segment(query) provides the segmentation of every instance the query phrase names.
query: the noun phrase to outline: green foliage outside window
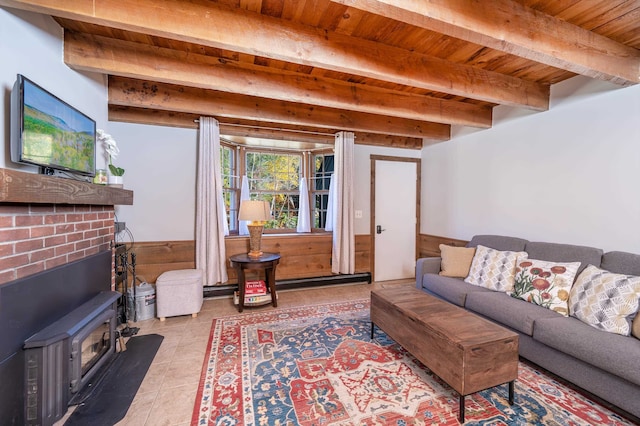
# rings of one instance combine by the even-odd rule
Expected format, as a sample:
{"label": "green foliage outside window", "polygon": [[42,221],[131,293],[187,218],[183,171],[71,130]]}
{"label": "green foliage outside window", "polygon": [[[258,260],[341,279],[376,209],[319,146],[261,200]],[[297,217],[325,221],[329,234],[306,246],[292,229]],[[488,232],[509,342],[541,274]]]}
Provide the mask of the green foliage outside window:
{"label": "green foliage outside window", "polygon": [[249,183],[249,188],[252,199],[258,199],[268,201],[271,207],[273,219],[265,224],[265,229],[294,229],[297,225],[299,206],[299,185],[302,156],[298,154],[292,154],[253,152],[246,152],[246,173]]}
{"label": "green foliage outside window", "polygon": [[[251,199],[266,200],[270,205],[273,219],[265,224],[265,229],[282,230],[292,230],[297,227],[299,208],[299,184],[303,166],[303,155],[298,153],[247,151],[245,157],[245,170],[239,170],[235,147],[222,145],[221,150],[222,176],[224,201],[227,213],[230,231],[237,231],[241,176],[247,174]],[[310,161],[309,193],[313,228],[325,228],[330,178],[333,171],[333,154],[314,154],[308,157]]]}

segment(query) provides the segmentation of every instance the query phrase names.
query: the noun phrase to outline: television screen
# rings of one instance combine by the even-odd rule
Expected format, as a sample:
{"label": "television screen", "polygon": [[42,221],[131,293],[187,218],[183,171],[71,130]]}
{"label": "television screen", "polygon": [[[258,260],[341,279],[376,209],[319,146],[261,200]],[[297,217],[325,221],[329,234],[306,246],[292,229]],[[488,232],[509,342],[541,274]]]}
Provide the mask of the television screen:
{"label": "television screen", "polygon": [[19,74],[12,92],[12,161],[39,166],[46,173],[50,174],[49,169],[62,170],[88,176],[95,176],[96,126],[95,121],[23,76]]}

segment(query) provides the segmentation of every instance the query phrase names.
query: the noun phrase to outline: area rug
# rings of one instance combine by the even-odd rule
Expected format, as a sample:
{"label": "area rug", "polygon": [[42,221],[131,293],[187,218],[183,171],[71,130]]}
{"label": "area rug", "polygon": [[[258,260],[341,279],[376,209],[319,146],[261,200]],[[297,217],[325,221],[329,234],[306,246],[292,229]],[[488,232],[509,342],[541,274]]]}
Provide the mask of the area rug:
{"label": "area rug", "polygon": [[[192,417],[192,425],[354,425],[458,425],[458,394],[376,327],[374,339],[370,340],[369,300],[347,302],[276,310],[271,308],[214,320]],[[466,397],[465,425],[632,425],[628,421],[551,378],[526,363],[520,362],[516,387],[516,405],[508,404],[508,385],[503,385]]]}

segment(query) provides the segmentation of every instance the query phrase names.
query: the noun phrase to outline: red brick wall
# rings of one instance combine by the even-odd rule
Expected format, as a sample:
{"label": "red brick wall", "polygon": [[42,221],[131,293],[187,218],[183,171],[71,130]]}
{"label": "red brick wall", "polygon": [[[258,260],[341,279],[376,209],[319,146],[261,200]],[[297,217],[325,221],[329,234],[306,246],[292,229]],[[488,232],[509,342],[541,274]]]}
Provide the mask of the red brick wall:
{"label": "red brick wall", "polygon": [[0,284],[5,283],[67,263],[111,248],[114,235],[114,206],[11,204],[0,204]]}

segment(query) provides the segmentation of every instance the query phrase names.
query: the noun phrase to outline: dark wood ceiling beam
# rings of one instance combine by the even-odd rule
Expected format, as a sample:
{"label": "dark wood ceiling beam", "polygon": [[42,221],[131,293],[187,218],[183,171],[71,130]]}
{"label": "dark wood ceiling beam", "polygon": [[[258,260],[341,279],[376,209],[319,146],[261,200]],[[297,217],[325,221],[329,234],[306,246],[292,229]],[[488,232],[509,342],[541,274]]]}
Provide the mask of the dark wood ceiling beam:
{"label": "dark wood ceiling beam", "polygon": [[[237,120],[219,117],[220,131],[223,135],[248,137],[282,141],[291,141],[315,144],[333,145],[338,129],[325,129],[295,126],[283,126],[282,124],[244,120]],[[191,113],[186,113],[109,105],[109,121],[123,122],[140,124],[198,129],[198,124],[195,120],[199,119],[199,115]],[[418,138],[387,135],[359,132],[355,132],[355,144],[414,149],[421,149],[423,145],[423,138]]]}
{"label": "dark wood ceiling beam", "polygon": [[74,69],[209,89],[226,92],[287,101],[410,119],[485,128],[492,127],[492,107],[440,99],[322,78],[280,70],[270,70],[266,67],[242,64],[218,58],[94,35],[65,31],[64,40],[64,53],[65,63]]}
{"label": "dark wood ceiling beam", "polygon": [[277,123],[310,126],[324,128],[422,138],[437,141],[450,140],[450,129],[449,125],[348,111],[233,94],[204,89],[178,86],[163,83],[151,82],[119,77],[109,77],[109,104],[114,105],[138,107],[178,112],[186,112],[217,117],[238,118]]}
{"label": "dark wood ceiling beam", "polygon": [[423,28],[435,31],[470,42],[583,75],[623,85],[640,84],[640,50],[630,47],[555,17],[547,15],[512,0],[475,1],[461,0],[433,0],[428,2],[420,0],[330,0],[335,2],[350,6]]}
{"label": "dark wood ceiling beam", "polygon": [[52,0],[0,0],[0,5],[35,11],[61,17],[224,49],[366,77],[480,100],[492,103],[526,107],[536,110],[547,110],[549,102],[549,86],[424,55],[370,41],[267,16],[237,8],[230,8],[211,2],[187,2],[180,0],[114,0],[63,2]]}

